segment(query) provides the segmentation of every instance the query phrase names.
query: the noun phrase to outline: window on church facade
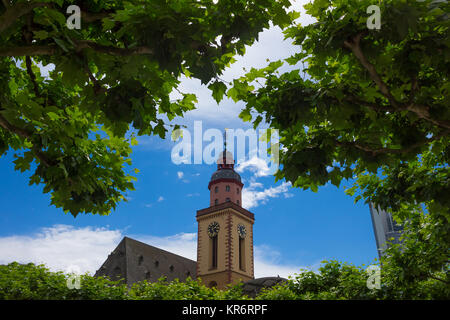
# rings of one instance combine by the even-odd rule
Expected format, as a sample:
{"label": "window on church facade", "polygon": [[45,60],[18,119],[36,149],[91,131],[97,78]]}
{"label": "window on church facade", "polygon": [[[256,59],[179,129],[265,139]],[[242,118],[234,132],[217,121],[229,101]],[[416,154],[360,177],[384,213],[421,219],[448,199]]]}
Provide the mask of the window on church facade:
{"label": "window on church facade", "polygon": [[226,191],[229,192],[230,191],[230,187],[228,184],[226,187]]}
{"label": "window on church facade", "polygon": [[218,199],[215,199],[215,205],[218,205]]}
{"label": "window on church facade", "polygon": [[243,271],[245,271],[245,239],[240,237],[239,238],[239,269]]}
{"label": "window on church facade", "polygon": [[217,185],[215,188],[215,193],[218,193],[219,189]]}
{"label": "window on church facade", "polygon": [[229,202],[230,202],[230,198],[226,198],[226,201]]}
{"label": "window on church facade", "polygon": [[237,188],[237,194],[239,194],[239,188]]}
{"label": "window on church facade", "polygon": [[240,203],[240,201],[238,199],[237,202],[238,206]]}
{"label": "window on church facade", "polygon": [[217,268],[218,252],[218,238],[216,234],[215,236],[210,238],[211,252],[210,269],[215,269]]}

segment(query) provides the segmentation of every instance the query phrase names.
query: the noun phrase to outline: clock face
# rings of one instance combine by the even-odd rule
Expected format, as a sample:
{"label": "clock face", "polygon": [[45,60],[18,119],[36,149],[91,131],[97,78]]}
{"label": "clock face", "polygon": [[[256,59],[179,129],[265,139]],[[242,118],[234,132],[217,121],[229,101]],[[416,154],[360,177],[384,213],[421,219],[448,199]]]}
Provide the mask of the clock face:
{"label": "clock face", "polygon": [[245,238],[246,234],[246,229],[244,225],[240,224],[238,224],[237,229],[238,233],[240,238]]}
{"label": "clock face", "polygon": [[218,222],[214,221],[208,225],[207,231],[209,236],[212,237],[216,236],[218,233],[220,229],[220,226]]}

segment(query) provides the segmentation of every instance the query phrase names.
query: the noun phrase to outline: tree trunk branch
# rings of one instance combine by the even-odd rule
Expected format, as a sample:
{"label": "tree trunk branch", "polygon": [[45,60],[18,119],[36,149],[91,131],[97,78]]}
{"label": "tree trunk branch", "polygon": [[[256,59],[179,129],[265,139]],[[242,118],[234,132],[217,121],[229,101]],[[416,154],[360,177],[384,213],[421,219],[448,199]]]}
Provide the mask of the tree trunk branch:
{"label": "tree trunk branch", "polygon": [[[98,44],[92,41],[84,40],[76,41],[76,47],[74,48],[76,52],[81,51],[85,49],[91,49],[97,52],[111,55],[116,56],[127,56],[136,55],[153,54],[153,50],[151,48],[143,46],[132,48],[121,48],[110,46],[106,46]],[[40,46],[36,45],[29,46],[13,47],[0,48],[0,56],[8,56],[12,57],[21,56],[29,56],[52,55],[56,54],[60,49],[55,45]]]}
{"label": "tree trunk branch", "polygon": [[[32,134],[26,130],[12,125],[0,114],[0,127],[14,134],[16,134],[22,137],[23,138],[27,139],[31,138]],[[32,149],[36,156],[40,161],[42,163],[47,167],[50,167],[51,165],[49,160],[41,150],[34,146]]]}
{"label": "tree trunk branch", "polygon": [[356,57],[368,72],[372,80],[375,82],[382,93],[389,101],[395,108],[399,107],[399,103],[396,100],[392,95],[388,87],[381,78],[376,69],[374,65],[368,61],[363,52],[360,46],[360,42],[365,33],[362,32],[353,37],[351,41],[344,41],[344,45],[351,50]]}
{"label": "tree trunk branch", "polygon": [[25,2],[19,2],[13,6],[9,6],[6,11],[0,17],[0,34],[6,30],[13,24],[21,17],[27,14],[36,8],[41,7],[48,6],[51,4],[47,3],[33,2],[29,3]]}
{"label": "tree trunk branch", "polygon": [[151,48],[143,46],[139,47],[131,48],[121,48],[110,46],[106,46],[98,44],[92,41],[86,40],[82,40],[80,41],[76,41],[76,46],[75,50],[78,51],[89,48],[97,52],[118,56],[142,55],[145,54],[153,54],[153,50]]}
{"label": "tree trunk branch", "polygon": [[[376,70],[375,66],[367,60],[360,46],[360,42],[366,32],[361,32],[355,36],[349,41],[344,41],[345,47],[349,48],[364,67],[368,71],[371,78],[377,85],[381,92],[395,109],[402,110],[407,110],[413,112],[420,118],[428,121],[442,128],[450,129],[450,123],[447,121],[436,120],[431,118],[429,114],[429,108],[426,106],[422,106],[411,103],[407,105],[401,104],[394,98],[385,82],[382,79]],[[417,79],[413,78],[411,85],[411,94],[415,94],[419,88]]]}
{"label": "tree trunk branch", "polygon": [[450,282],[447,281],[438,277],[437,277],[430,275],[429,276],[429,277],[435,280],[441,281],[442,282],[448,285],[450,284]]}
{"label": "tree trunk branch", "polygon": [[11,57],[24,56],[30,56],[51,55],[55,55],[58,51],[58,47],[55,45],[40,46],[38,45],[29,45],[31,46],[11,47],[6,47],[0,48],[0,56],[7,56]]}
{"label": "tree trunk branch", "polygon": [[81,11],[81,19],[86,22],[90,23],[91,22],[97,21],[110,16],[115,12],[112,11],[108,12],[104,12],[92,13],[84,11]]}
{"label": "tree trunk branch", "polygon": [[407,153],[421,146],[425,145],[441,138],[449,134],[450,132],[449,130],[446,130],[437,135],[434,136],[422,142],[418,142],[409,146],[405,148],[401,149],[382,148],[374,149],[368,146],[360,144],[359,142],[345,142],[335,141],[338,146],[352,146],[358,149],[368,153],[373,156],[381,154],[400,154]]}
{"label": "tree trunk branch", "polygon": [[40,95],[36,81],[36,77],[33,71],[32,70],[32,62],[30,56],[26,56],[26,64],[27,72],[30,77],[36,97],[39,97]]}

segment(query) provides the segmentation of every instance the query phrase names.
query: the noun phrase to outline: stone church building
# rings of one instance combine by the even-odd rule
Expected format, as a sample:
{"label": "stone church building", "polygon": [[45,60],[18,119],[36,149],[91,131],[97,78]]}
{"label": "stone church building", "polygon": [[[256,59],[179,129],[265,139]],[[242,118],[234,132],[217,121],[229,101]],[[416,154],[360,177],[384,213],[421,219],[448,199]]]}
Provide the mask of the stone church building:
{"label": "stone church building", "polygon": [[255,220],[254,214],[242,207],[242,192],[243,184],[240,176],[234,169],[234,160],[232,154],[225,149],[217,161],[217,169],[212,175],[208,185],[210,193],[210,200],[209,207],[197,211],[196,218],[198,223],[197,246],[197,262],[172,253],[126,237],[119,243],[94,276],[106,276],[112,279],[122,278],[128,285],[144,280],[154,282],[166,275],[168,282],[177,278],[181,281],[185,281],[187,277],[200,278],[206,286],[224,289],[226,285],[241,281],[245,282],[244,292],[252,296],[263,287],[273,285],[286,279],[275,277],[254,279],[253,225]]}

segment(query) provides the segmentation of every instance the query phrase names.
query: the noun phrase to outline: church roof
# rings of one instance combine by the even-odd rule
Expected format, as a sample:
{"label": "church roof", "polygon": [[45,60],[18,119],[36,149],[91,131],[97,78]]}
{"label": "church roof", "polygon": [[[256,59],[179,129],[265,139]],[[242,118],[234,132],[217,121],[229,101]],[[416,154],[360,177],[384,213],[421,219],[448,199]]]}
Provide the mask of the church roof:
{"label": "church roof", "polygon": [[153,282],[157,281],[161,276],[166,276],[169,282],[177,278],[181,281],[185,281],[187,277],[196,278],[196,261],[191,260],[175,254],[144,243],[125,236],[119,244],[106,260],[95,274],[95,276],[106,276],[113,280],[122,279],[128,286],[139,281],[146,280]]}
{"label": "church roof", "polygon": [[239,174],[232,169],[219,169],[212,174],[210,182],[221,179],[232,179],[241,182],[241,178]]}

